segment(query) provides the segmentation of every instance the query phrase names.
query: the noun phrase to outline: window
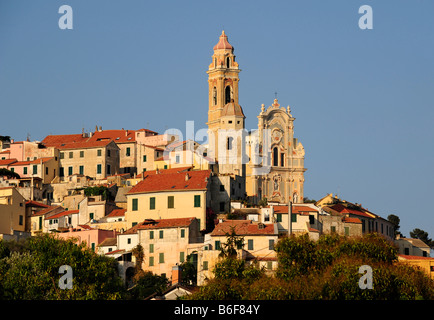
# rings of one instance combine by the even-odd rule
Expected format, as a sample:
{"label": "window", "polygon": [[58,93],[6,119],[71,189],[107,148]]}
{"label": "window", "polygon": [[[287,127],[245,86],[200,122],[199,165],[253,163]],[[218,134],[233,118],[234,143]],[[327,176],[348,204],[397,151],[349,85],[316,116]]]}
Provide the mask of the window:
{"label": "window", "polygon": [[331,233],[336,233],[336,226],[331,226]]}
{"label": "window", "polygon": [[203,270],[208,270],[208,261],[203,261]]}
{"label": "window", "polygon": [[164,263],[164,253],[159,253],[159,261],[160,265],[162,263]]}
{"label": "window", "polygon": [[145,155],[143,155],[143,162],[146,162],[147,160],[147,156]]}
{"label": "window", "polygon": [[278,149],[279,148],[275,147],[273,149],[273,166],[278,166]]}
{"label": "window", "polygon": [[180,259],[179,259],[182,264],[185,260],[185,253],[184,252],[180,252]]}
{"label": "window", "polygon": [[37,165],[33,165],[33,174],[37,174]]}
{"label": "window", "polygon": [[73,167],[71,166],[69,167],[68,168],[68,175],[72,175],[73,173]]}
{"label": "window", "polygon": [[230,68],[230,59],[228,56],[226,59],[226,67],[229,68]]}
{"label": "window", "polygon": [[349,236],[349,227],[344,227],[345,231],[345,235],[348,236]]}
{"label": "window", "polygon": [[201,196],[199,195],[195,195],[194,198],[194,207],[200,207],[201,205]]}
{"label": "window", "polygon": [[97,174],[101,174],[102,172],[102,166],[103,165],[99,164],[97,166]]}
{"label": "window", "polygon": [[165,231],[161,230],[159,232],[159,238],[162,239],[164,238],[164,232]]}
{"label": "window", "polygon": [[126,149],[126,156],[130,156],[131,154],[131,149],[132,148],[128,147]]}
{"label": "window", "polygon": [[24,167],[23,170],[23,174],[27,174],[27,172],[28,168],[26,167]]}
{"label": "window", "polygon": [[127,244],[131,244],[131,238],[127,238]]}
{"label": "window", "polygon": [[404,248],[404,253],[405,255],[409,255],[409,248]]}
{"label": "window", "polygon": [[168,208],[174,208],[174,196],[168,196]]}
{"label": "window", "polygon": [[276,216],[276,222],[282,222],[282,214],[278,213]]}
{"label": "window", "polygon": [[154,253],[154,244],[149,244],[149,253]]}
{"label": "window", "polygon": [[154,231],[150,231],[149,235],[150,237],[148,238],[153,239],[154,239]]}
{"label": "window", "polygon": [[107,174],[111,174],[111,167],[108,163],[107,168]]}
{"label": "window", "polygon": [[61,159],[64,159],[64,154],[62,151],[59,155],[60,160]]}
{"label": "window", "polygon": [[166,165],[164,165],[164,169],[167,169],[169,167]]}
{"label": "window", "polygon": [[99,149],[97,151],[97,156],[101,156],[102,155],[102,151],[103,150]]}
{"label": "window", "polygon": [[84,158],[84,151],[80,151],[80,158]]}
{"label": "window", "polygon": [[91,247],[92,251],[95,251],[95,243],[91,243]]}
{"label": "window", "polygon": [[23,225],[23,215],[19,215],[19,225]]}
{"label": "window", "polygon": [[39,217],[39,229],[42,229],[42,217]]}
{"label": "window", "polygon": [[15,172],[15,168],[12,167],[10,170],[11,172]]}
{"label": "window", "polygon": [[73,151],[69,152],[69,158],[72,159],[73,157],[73,152],[71,152]]}
{"label": "window", "polygon": [[[64,169],[65,168],[61,167],[59,169],[59,176],[62,177],[64,176]],[[25,173],[28,171],[26,170],[25,170],[26,172]],[[26,169],[28,168],[24,168]]]}
{"label": "window", "polygon": [[232,137],[228,137],[227,140],[227,150],[232,150],[233,137],[232,139]]}
{"label": "window", "polygon": [[269,250],[274,250],[274,240],[269,240]]}
{"label": "window", "polygon": [[94,213],[89,213],[89,219],[92,220],[94,219]]}
{"label": "window", "polygon": [[249,239],[248,242],[248,250],[254,250],[253,239]]}
{"label": "window", "polygon": [[175,163],[176,161],[176,163],[180,163],[180,155],[176,155]]}
{"label": "window", "polygon": [[154,257],[149,257],[149,266],[154,266]]}
{"label": "window", "polygon": [[281,163],[281,167],[284,167],[284,163],[285,157],[284,153],[281,153],[281,161],[280,159]]}
{"label": "window", "polygon": [[309,215],[309,222],[311,225],[315,223],[315,216],[313,215]]}
{"label": "window", "polygon": [[181,238],[185,238],[185,229],[181,229],[181,233],[180,236]]}
{"label": "window", "polygon": [[155,197],[151,197],[150,200],[150,210],[154,210],[155,208]]}
{"label": "window", "polygon": [[291,214],[291,222],[297,222],[297,214]]}
{"label": "window", "polygon": [[45,170],[45,174],[48,175],[48,167],[46,167]]}
{"label": "window", "polygon": [[225,210],[225,202],[220,202],[219,206],[220,204],[220,212],[226,211]]}
{"label": "window", "polygon": [[80,166],[79,167],[79,174],[84,175],[84,166],[82,165]]}
{"label": "window", "polygon": [[221,249],[220,245],[220,241],[216,240],[218,241],[215,241],[215,250],[220,250]]}
{"label": "window", "polygon": [[220,192],[224,192],[225,190],[225,186],[224,185],[220,185],[219,188]]}
{"label": "window", "polygon": [[138,200],[139,199],[135,198],[133,199],[132,200],[132,211],[137,211],[138,209]]}
{"label": "window", "polygon": [[231,90],[230,86],[227,86],[225,89],[225,104],[230,103],[231,101]]}
{"label": "window", "polygon": [[111,155],[111,151],[109,148],[107,151],[107,157],[110,157]]}

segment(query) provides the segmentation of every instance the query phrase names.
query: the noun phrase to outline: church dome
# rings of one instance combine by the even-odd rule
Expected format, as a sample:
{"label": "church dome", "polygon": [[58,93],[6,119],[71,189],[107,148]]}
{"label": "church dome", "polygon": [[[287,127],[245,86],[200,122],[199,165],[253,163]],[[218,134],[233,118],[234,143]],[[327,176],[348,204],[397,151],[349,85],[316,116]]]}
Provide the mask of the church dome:
{"label": "church dome", "polygon": [[242,109],[240,105],[233,103],[235,102],[231,102],[224,105],[221,115],[222,116],[240,116],[245,117],[245,116]]}
{"label": "church dome", "polygon": [[229,44],[228,39],[223,29],[222,33],[219,38],[219,42],[213,47],[214,50],[225,49],[232,50],[233,52],[233,46]]}

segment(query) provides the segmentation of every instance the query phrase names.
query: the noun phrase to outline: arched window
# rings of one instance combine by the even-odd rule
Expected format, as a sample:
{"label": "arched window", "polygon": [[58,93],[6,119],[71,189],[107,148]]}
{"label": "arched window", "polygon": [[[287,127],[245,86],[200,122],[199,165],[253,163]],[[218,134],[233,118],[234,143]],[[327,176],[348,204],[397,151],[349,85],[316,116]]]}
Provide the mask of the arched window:
{"label": "arched window", "polygon": [[230,59],[228,56],[226,59],[226,67],[229,68],[230,68]]}
{"label": "arched window", "polygon": [[216,69],[217,65],[217,58],[214,58],[214,66]]}
{"label": "arched window", "polygon": [[230,86],[226,86],[225,91],[225,104],[230,103],[231,99],[231,90]]}
{"label": "arched window", "polygon": [[279,148],[275,147],[273,149],[273,166],[278,166],[279,157],[278,156],[278,149]]}

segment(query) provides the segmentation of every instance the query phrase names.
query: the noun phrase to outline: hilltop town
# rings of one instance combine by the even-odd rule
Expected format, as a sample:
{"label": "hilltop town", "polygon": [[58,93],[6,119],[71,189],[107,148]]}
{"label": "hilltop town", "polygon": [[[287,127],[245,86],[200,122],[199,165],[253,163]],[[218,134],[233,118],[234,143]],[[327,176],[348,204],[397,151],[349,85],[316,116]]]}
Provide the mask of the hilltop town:
{"label": "hilltop town", "polygon": [[294,120],[290,106],[281,107],[277,98],[267,108],[263,103],[258,111],[258,128],[253,133],[245,130],[245,114],[239,102],[238,82],[240,70],[234,54],[234,49],[223,30],[214,48],[207,74],[209,86],[208,130],[209,138],[206,146],[192,140],[184,140],[176,134],[160,133],[147,129],[104,129],[97,125],[94,131],[71,134],[48,135],[40,141],[15,141],[12,137],[2,136],[0,142],[0,236],[6,240],[17,240],[48,232],[64,239],[77,238],[96,253],[111,257],[119,262],[119,273],[128,286],[136,263],[132,250],[140,244],[144,251],[143,269],[158,275],[165,275],[174,285],[181,282],[180,265],[188,260],[196,266],[198,280],[194,285],[202,286],[213,276],[212,271],[219,258],[220,249],[231,229],[244,238],[245,245],[237,250],[238,257],[248,263],[254,263],[271,273],[277,270],[277,259],[274,247],[281,237],[305,235],[314,240],[327,233],[355,237],[374,232],[397,244],[401,259],[420,265],[434,279],[434,262],[430,258],[430,247],[418,239],[396,238],[396,224],[358,204],[342,199],[325,191],[323,199],[309,202],[304,193],[305,149],[294,135]]}

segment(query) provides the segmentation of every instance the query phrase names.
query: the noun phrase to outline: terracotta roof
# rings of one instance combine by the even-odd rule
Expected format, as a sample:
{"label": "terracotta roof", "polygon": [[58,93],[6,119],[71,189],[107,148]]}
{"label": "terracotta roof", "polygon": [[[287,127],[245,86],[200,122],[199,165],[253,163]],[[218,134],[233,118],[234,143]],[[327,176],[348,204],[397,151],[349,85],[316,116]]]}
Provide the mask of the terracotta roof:
{"label": "terracotta roof", "polygon": [[71,143],[63,143],[57,146],[57,148],[61,150],[66,149],[76,149],[93,148],[104,147],[108,145],[112,140],[105,140],[103,141],[87,141]]}
{"label": "terracotta roof", "polygon": [[213,47],[214,50],[221,49],[228,49],[233,51],[233,46],[229,44],[228,39],[228,38],[223,30],[222,33],[219,38],[219,42]]}
{"label": "terracotta roof", "polygon": [[[157,171],[159,175],[160,174],[176,173],[190,171],[194,168],[191,166],[187,166],[189,167],[180,167],[167,169],[163,169],[148,171],[145,172],[145,176],[150,175],[157,174]],[[141,178],[143,173],[141,173],[137,175],[136,178]]]}
{"label": "terracotta roof", "polygon": [[123,208],[119,209],[115,209],[110,212],[106,217],[116,217],[125,216],[126,209],[122,209]]}
{"label": "terracotta roof", "polygon": [[117,244],[117,239],[116,237],[114,238],[107,238],[102,242],[98,245],[99,247],[104,246],[116,246]]}
{"label": "terracotta roof", "polygon": [[189,218],[179,218],[169,219],[153,220],[149,219],[144,221],[138,225],[138,229],[141,230],[156,229],[169,228],[186,227],[190,225],[197,218],[191,217]]}
{"label": "terracotta roof", "polygon": [[200,170],[196,171],[180,172],[160,174],[149,174],[145,171],[145,177],[126,194],[142,193],[164,191],[172,191],[195,190],[204,190],[207,188],[208,180],[211,174],[211,170]]}
{"label": "terracotta roof", "polygon": [[[310,212],[317,212],[319,211],[315,209],[308,206],[296,205],[292,205],[292,213],[295,214],[304,214]],[[288,207],[287,205],[285,206],[278,205],[273,207],[275,213],[288,213]]]}
{"label": "terracotta roof", "polygon": [[343,222],[348,223],[356,223],[360,224],[362,223],[360,219],[351,217],[344,217],[342,220]]}
{"label": "terracotta roof", "polygon": [[55,206],[50,206],[37,212],[32,215],[32,216],[36,216],[43,215],[52,211],[58,208],[62,208],[62,207],[58,205],[53,205]]}
{"label": "terracotta roof", "polygon": [[[235,226],[235,233],[240,236],[253,235],[275,235],[276,233],[275,224],[266,224],[254,223],[250,220],[228,220],[223,222],[216,225],[214,229],[211,233],[211,236],[224,236],[228,233],[231,233],[231,228]],[[261,224],[263,228],[260,227]]]}
{"label": "terracotta roof", "polygon": [[363,209],[357,210],[358,209],[349,208],[340,203],[331,206],[332,209],[337,211],[340,213],[357,215],[370,218],[374,218],[376,216],[373,214],[371,214],[364,211],[361,210]]}
{"label": "terracotta roof", "polygon": [[89,138],[87,137],[83,137],[83,135],[81,134],[71,134],[67,135],[49,135],[43,139],[41,143],[48,147],[52,146],[56,147],[62,144],[67,144],[71,143],[84,142]]}
{"label": "terracotta roof", "polygon": [[55,158],[53,157],[42,157],[44,158],[39,158],[34,160],[24,161],[18,161],[11,164],[9,165],[12,166],[21,166],[25,165],[40,164],[42,159],[42,163],[48,162],[49,161]]}
{"label": "terracotta roof", "polygon": [[432,257],[428,257],[418,256],[408,255],[398,254],[398,258],[400,258],[406,260],[421,260],[419,259],[426,260],[433,260],[434,262],[434,258]]}
{"label": "terracotta roof", "polygon": [[53,216],[46,217],[45,220],[56,219],[60,217],[72,214],[75,214],[79,213],[79,210],[67,210],[69,211],[64,211],[53,215]]}
{"label": "terracotta roof", "polygon": [[5,165],[7,166],[13,163],[17,162],[17,159],[3,159],[5,160],[0,160],[0,166],[4,166]]}
{"label": "terracotta roof", "polygon": [[31,200],[27,200],[29,201],[26,201],[26,206],[29,207],[37,207],[46,208],[50,207],[50,206],[43,203]]}
{"label": "terracotta roof", "polygon": [[135,142],[136,140],[136,136],[135,134],[136,130],[100,130],[102,131],[97,131],[89,138],[88,142],[104,141],[108,141],[112,140],[116,143],[122,143]]}

